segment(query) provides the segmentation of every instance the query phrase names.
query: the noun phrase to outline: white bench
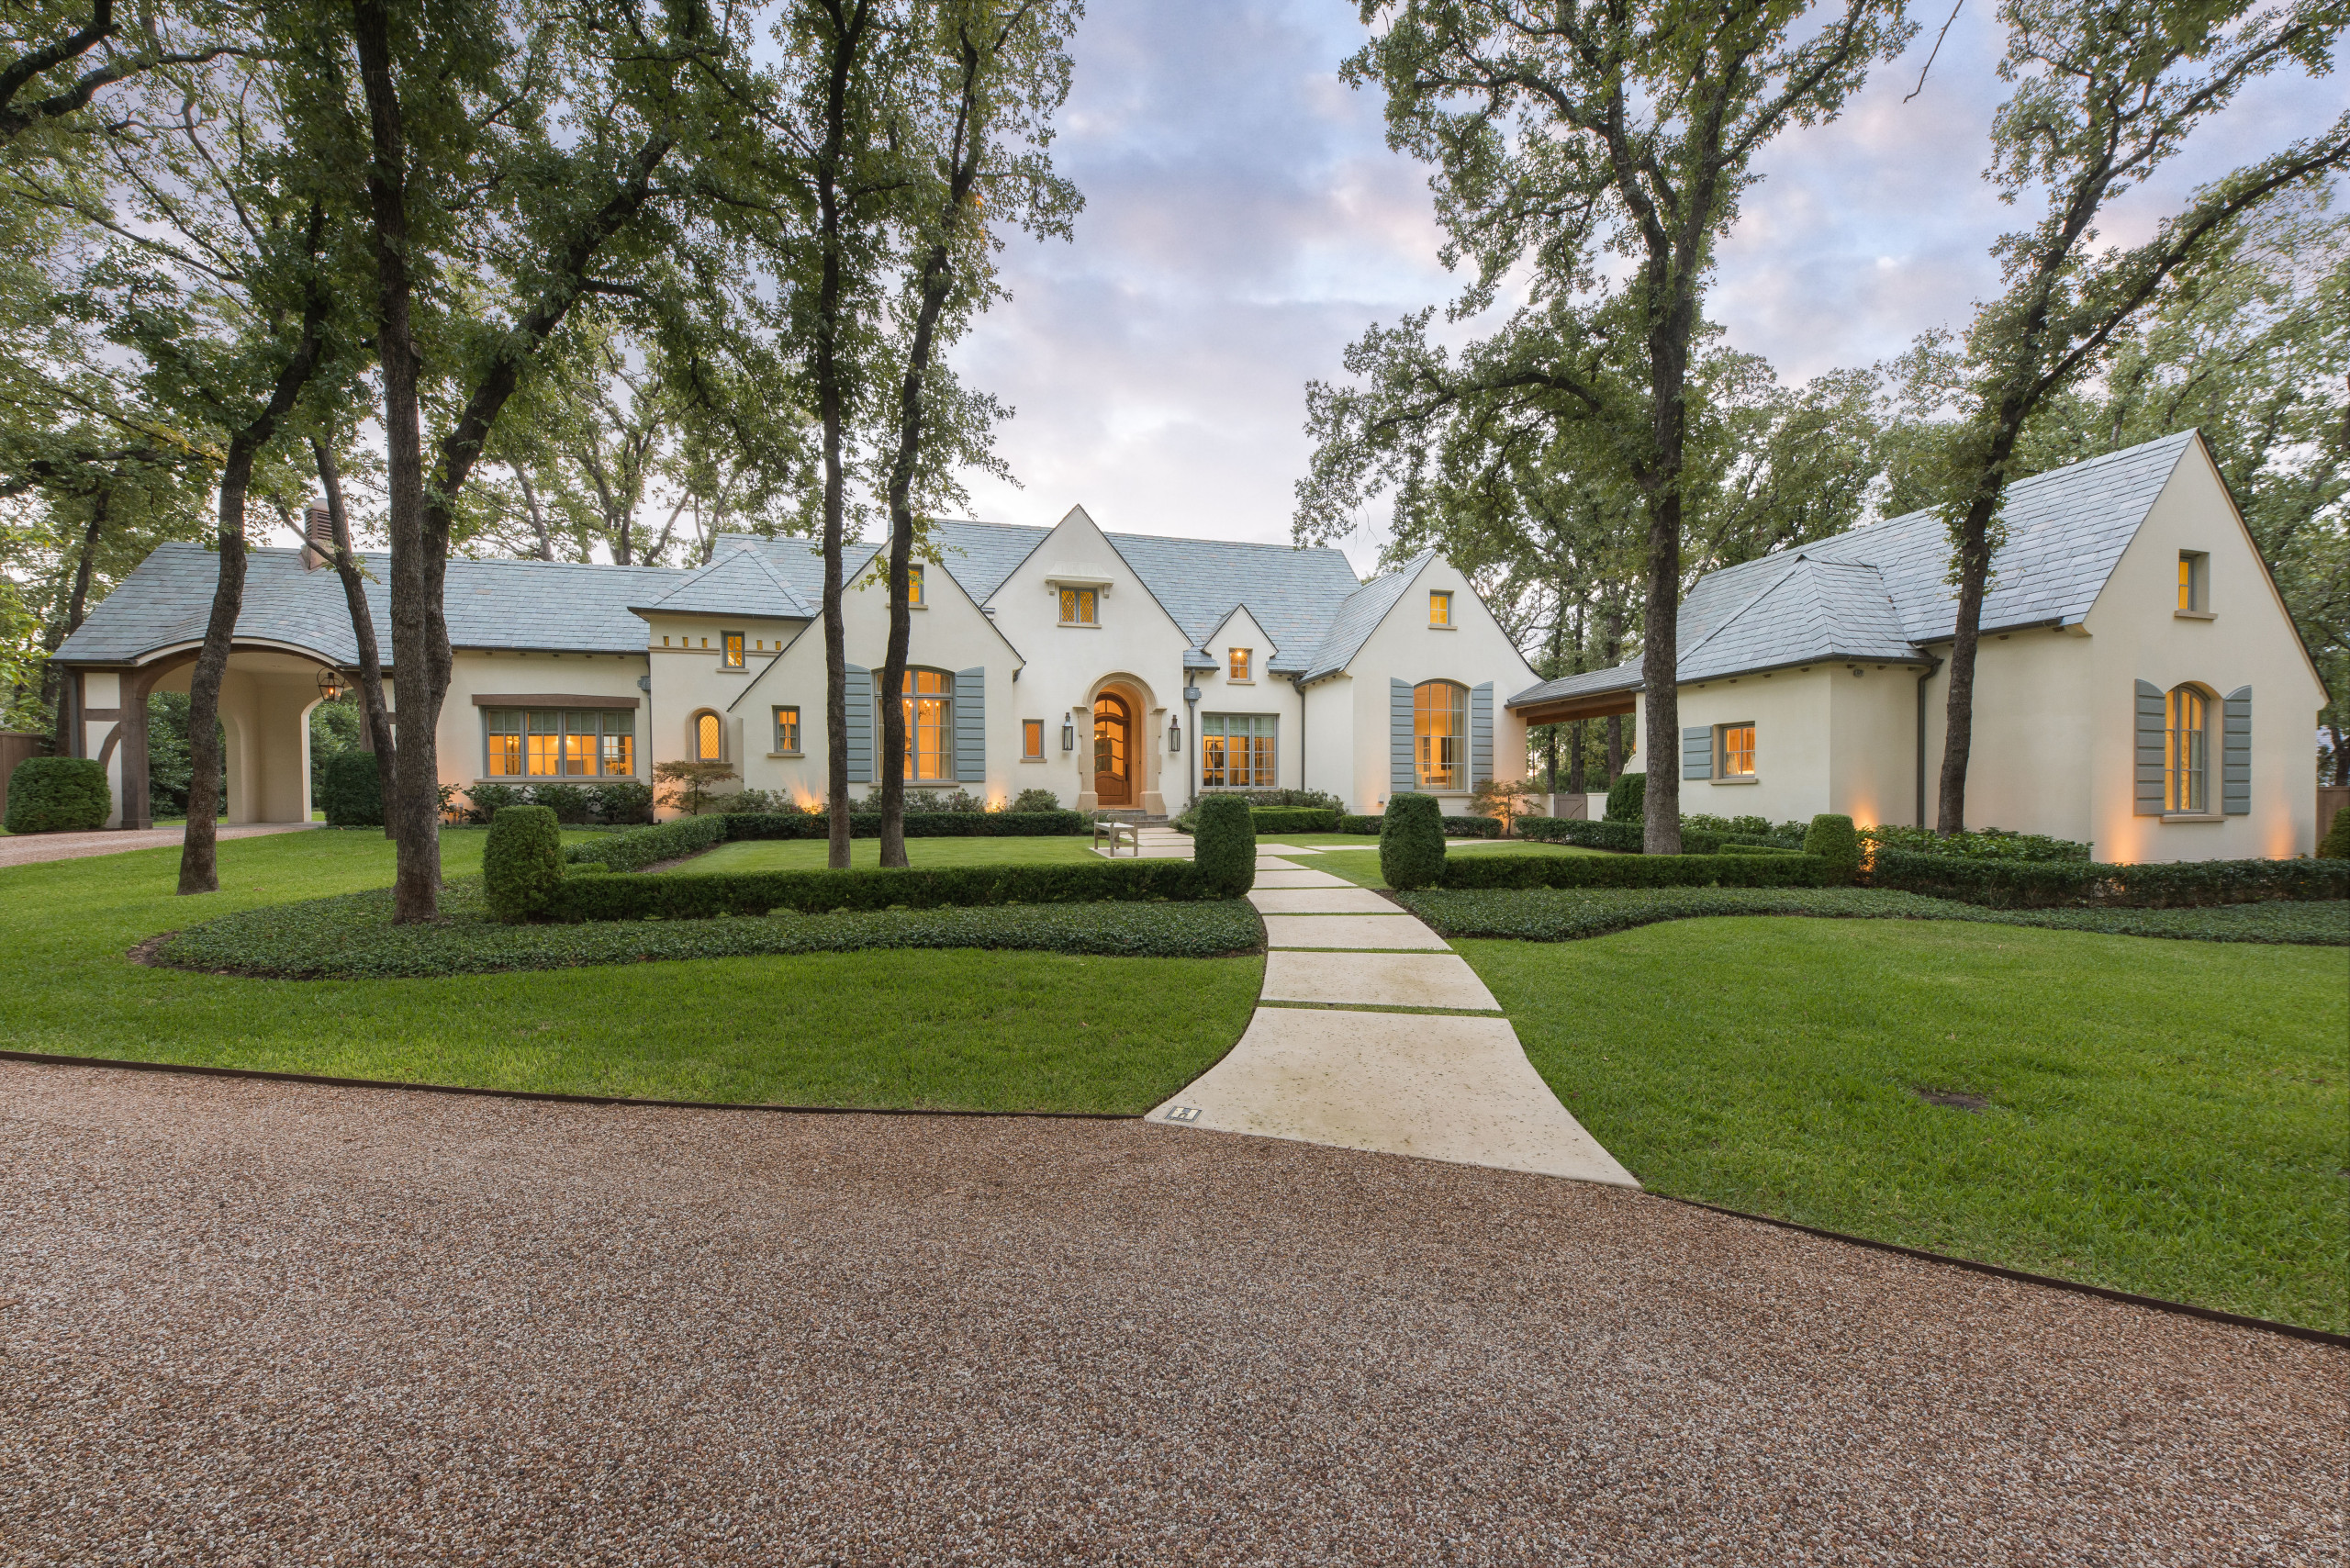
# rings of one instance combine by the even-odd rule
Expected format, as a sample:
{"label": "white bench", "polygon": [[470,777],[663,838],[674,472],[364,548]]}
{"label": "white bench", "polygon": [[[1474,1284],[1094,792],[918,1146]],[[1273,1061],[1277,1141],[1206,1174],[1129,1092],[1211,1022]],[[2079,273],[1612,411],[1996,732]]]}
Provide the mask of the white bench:
{"label": "white bench", "polygon": [[1139,857],[1139,825],[1134,823],[1115,820],[1097,820],[1093,825],[1093,846],[1098,851],[1102,849],[1103,835],[1107,834],[1109,840],[1108,854],[1113,857],[1122,845],[1129,847],[1136,857]]}

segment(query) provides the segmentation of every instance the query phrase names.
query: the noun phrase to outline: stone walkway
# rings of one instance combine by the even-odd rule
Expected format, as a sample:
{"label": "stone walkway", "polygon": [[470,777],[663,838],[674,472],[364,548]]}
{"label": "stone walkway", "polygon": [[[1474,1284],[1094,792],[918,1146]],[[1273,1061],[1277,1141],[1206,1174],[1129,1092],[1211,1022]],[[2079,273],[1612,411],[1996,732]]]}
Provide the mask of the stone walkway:
{"label": "stone walkway", "polygon": [[[166,828],[28,834],[0,837],[0,868],[19,865],[106,855],[163,846],[177,847],[184,844],[185,825]],[[219,841],[304,831],[322,824],[288,823],[221,825],[216,832]]]}
{"label": "stone walkway", "polygon": [[[1265,921],[1270,949],[1259,1009],[1233,1051],[1147,1118],[1158,1125],[1274,1137],[1637,1187],[1639,1183],[1564,1108],[1528,1059],[1513,1028],[1479,977],[1432,929],[1378,893],[1304,862],[1316,849],[1260,843],[1251,902]],[[1142,831],[1144,857],[1189,857],[1190,839],[1169,829]]]}

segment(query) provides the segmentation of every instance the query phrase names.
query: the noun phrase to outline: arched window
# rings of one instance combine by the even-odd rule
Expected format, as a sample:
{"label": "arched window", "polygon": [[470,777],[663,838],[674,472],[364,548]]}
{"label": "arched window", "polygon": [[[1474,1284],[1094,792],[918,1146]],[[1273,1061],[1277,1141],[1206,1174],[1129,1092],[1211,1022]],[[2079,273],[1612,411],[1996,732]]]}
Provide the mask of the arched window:
{"label": "arched window", "polygon": [[2209,705],[2204,692],[2184,684],[2168,692],[2165,706],[2165,812],[2202,814],[2210,810],[2208,786]]}
{"label": "arched window", "polygon": [[692,727],[694,761],[722,761],[722,728],[721,717],[713,711],[704,711],[694,717]]}
{"label": "arched window", "polygon": [[910,668],[905,671],[901,688],[906,732],[905,775],[910,781],[937,782],[951,781],[955,776],[953,707],[954,677],[946,671]]}
{"label": "arched window", "polygon": [[1419,684],[1414,690],[1414,751],[1417,789],[1424,790],[1457,790],[1464,788],[1468,725],[1466,688],[1451,681],[1436,680]]}

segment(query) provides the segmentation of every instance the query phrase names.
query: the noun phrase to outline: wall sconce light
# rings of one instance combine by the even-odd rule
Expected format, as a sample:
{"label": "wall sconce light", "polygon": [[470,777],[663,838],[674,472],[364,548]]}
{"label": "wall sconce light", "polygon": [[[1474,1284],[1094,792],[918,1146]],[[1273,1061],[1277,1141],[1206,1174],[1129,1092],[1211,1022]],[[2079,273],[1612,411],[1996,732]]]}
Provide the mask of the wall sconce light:
{"label": "wall sconce light", "polygon": [[1168,733],[1168,748],[1170,753],[1181,753],[1182,749],[1181,733],[1180,722],[1170,718]]}
{"label": "wall sconce light", "polygon": [[1073,751],[1076,744],[1075,730],[1073,721],[1065,717],[1061,729],[1061,744],[1064,753]]}

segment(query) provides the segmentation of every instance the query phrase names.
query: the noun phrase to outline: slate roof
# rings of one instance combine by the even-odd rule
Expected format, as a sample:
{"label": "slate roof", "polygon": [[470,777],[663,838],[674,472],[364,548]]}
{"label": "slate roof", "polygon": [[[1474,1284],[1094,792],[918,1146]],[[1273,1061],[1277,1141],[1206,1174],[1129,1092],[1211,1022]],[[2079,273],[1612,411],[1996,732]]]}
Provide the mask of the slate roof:
{"label": "slate roof", "polygon": [[[718,553],[712,562],[649,603],[632,605],[632,610],[693,614],[734,614],[811,619],[814,613],[763,551],[733,547]],[[821,602],[821,556],[817,561],[819,599]]]}
{"label": "slate roof", "polygon": [[1360,586],[1342,602],[1311,658],[1303,678],[1309,682],[1343,670],[1412,582],[1433,557],[1433,551],[1416,555],[1396,571]]}
{"label": "slate roof", "polygon": [[[1953,636],[1957,592],[1948,579],[1950,543],[1942,516],[1924,510],[1710,573],[1693,587],[1678,610],[1679,680],[1685,682],[1824,659],[1922,662],[1922,645]],[[2016,481],[2009,487],[2002,512],[2007,538],[1995,557],[1980,624],[1984,633],[2050,624],[2077,624],[2087,616],[2119,559],[2198,433],[2191,430]],[[1631,689],[1639,684],[1636,664],[1629,682],[1561,690],[1561,681],[1542,683],[1507,700],[1512,707],[1591,691]]]}
{"label": "slate roof", "polygon": [[[629,604],[660,598],[693,573],[673,568],[456,558],[448,563],[444,610],[454,647],[627,653],[643,651],[644,629]],[[217,555],[199,543],[170,542],[158,547],[91,611],[89,618],[60,648],[57,657],[70,663],[129,663],[162,647],[202,640],[217,578]],[[288,644],[348,666],[358,657],[341,581],[330,569],[305,573],[297,549],[257,548],[249,552],[246,590],[237,630],[239,638]],[[387,555],[366,552],[367,594],[385,664],[391,662]]]}

